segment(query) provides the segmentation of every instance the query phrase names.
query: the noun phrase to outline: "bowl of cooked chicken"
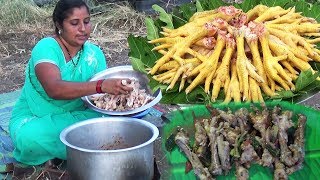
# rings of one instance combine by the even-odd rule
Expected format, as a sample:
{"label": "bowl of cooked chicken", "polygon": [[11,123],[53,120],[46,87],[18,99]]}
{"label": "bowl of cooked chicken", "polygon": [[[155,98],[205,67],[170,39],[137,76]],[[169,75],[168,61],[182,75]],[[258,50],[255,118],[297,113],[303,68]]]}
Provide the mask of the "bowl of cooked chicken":
{"label": "bowl of cooked chicken", "polygon": [[95,94],[87,96],[82,97],[82,99],[87,106],[93,110],[107,115],[117,116],[121,116],[140,117],[146,115],[149,111],[151,107],[155,105],[161,100],[162,96],[161,90],[159,89],[153,93],[148,84],[149,80],[147,76],[141,72],[135,71],[129,64],[124,66],[120,66],[109,68],[101,72],[100,72],[90,79],[90,81],[96,81],[100,79],[117,78],[130,79],[131,83],[126,85],[133,87],[133,91],[127,94],[115,95],[110,94],[106,93],[100,94]]}

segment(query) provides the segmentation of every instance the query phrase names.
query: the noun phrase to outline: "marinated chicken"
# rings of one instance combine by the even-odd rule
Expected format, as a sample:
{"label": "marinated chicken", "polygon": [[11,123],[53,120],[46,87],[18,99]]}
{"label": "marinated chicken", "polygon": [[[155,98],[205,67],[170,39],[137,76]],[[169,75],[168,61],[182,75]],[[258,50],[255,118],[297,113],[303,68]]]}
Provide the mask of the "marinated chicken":
{"label": "marinated chicken", "polygon": [[140,107],[146,104],[154,99],[154,97],[153,96],[148,94],[145,89],[140,89],[140,85],[138,81],[134,80],[131,80],[131,83],[127,84],[126,82],[122,82],[123,84],[124,85],[132,87],[133,89],[129,94],[114,95],[106,93],[102,95],[97,95],[91,96],[91,100],[94,104],[96,107],[110,111],[126,111],[135,109]]}

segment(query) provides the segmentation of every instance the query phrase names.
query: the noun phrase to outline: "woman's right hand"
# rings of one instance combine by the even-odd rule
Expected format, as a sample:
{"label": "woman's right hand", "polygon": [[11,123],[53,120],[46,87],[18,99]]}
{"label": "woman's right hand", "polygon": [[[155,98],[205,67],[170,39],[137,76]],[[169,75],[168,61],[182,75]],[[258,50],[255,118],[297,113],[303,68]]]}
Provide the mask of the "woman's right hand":
{"label": "woman's right hand", "polygon": [[101,88],[102,92],[116,95],[123,94],[127,94],[133,90],[133,88],[126,85],[123,84],[126,84],[121,82],[124,80],[129,84],[131,83],[131,80],[129,79],[115,79],[109,78],[111,79],[105,79],[102,84]]}

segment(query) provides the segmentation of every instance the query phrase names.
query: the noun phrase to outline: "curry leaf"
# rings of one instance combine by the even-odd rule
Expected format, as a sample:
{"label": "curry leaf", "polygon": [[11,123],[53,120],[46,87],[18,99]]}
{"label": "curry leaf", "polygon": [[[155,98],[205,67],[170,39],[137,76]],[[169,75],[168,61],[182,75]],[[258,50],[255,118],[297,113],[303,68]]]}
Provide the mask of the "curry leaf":
{"label": "curry leaf", "polygon": [[147,33],[147,39],[150,40],[156,39],[159,38],[159,31],[157,27],[155,26],[154,22],[151,18],[147,17],[145,20],[146,27]]}
{"label": "curry leaf", "polygon": [[175,139],[176,133],[172,133],[169,137],[169,138],[166,139],[165,144],[166,149],[168,152],[172,152],[173,151],[176,146],[177,148],[176,142],[175,144]]}
{"label": "curry leaf", "polygon": [[170,29],[173,29],[174,27],[172,21],[172,15],[167,13],[166,12],[163,8],[156,4],[155,4],[151,6],[153,7],[152,8],[156,11],[159,12],[159,19],[164,22],[166,23],[166,27]]}

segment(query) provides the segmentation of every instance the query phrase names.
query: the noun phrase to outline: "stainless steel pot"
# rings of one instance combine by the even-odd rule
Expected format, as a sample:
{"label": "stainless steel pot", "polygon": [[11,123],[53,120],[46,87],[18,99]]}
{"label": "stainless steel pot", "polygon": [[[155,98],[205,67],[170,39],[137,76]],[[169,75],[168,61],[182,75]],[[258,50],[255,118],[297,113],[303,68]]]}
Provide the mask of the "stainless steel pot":
{"label": "stainless steel pot", "polygon": [[[152,179],[154,174],[153,144],[159,134],[159,132],[156,126],[146,121],[134,118],[124,117],[107,117],[103,118],[96,118],[80,122],[70,126],[63,130],[60,135],[60,139],[67,147],[67,169],[72,179],[79,180],[101,180],[106,179],[110,180],[135,179]],[[125,146],[123,149],[117,149],[116,145],[119,148]]]}

